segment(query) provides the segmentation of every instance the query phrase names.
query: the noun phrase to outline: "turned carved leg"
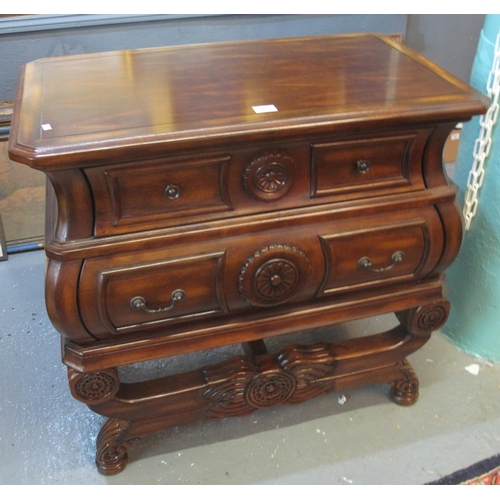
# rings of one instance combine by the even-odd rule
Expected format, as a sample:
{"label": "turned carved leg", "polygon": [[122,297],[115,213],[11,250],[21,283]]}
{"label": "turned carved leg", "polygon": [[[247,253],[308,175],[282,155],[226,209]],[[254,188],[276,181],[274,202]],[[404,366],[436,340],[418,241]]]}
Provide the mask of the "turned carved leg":
{"label": "turned carved leg", "polygon": [[[447,301],[443,301],[430,305],[422,306],[398,313],[396,315],[402,325],[414,336],[424,338],[430,337],[431,333],[444,325],[448,317],[450,309],[450,303]],[[417,375],[406,359],[397,364],[396,370],[399,374],[398,378],[392,383],[390,394],[393,401],[399,405],[408,406],[414,404],[418,400],[419,394],[419,383]]]}
{"label": "turned carved leg", "polygon": [[[99,471],[104,474],[115,474],[124,469],[128,460],[127,452],[137,438],[127,438],[127,431],[130,425],[129,421],[111,418],[101,428],[97,440],[96,464]],[[104,370],[99,372],[81,373],[69,368],[68,376],[71,392],[76,399],[89,405],[98,405],[110,400],[117,394],[120,385],[117,370],[113,369]]]}

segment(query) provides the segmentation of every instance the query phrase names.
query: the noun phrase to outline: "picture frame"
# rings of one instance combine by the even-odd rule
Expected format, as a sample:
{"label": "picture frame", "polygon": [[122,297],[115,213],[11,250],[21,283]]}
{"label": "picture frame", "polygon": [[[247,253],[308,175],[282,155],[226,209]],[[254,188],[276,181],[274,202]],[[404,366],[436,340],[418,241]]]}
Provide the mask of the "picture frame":
{"label": "picture frame", "polygon": [[3,261],[8,260],[8,255],[7,251],[5,234],[3,228],[1,216],[0,214],[0,261]]}

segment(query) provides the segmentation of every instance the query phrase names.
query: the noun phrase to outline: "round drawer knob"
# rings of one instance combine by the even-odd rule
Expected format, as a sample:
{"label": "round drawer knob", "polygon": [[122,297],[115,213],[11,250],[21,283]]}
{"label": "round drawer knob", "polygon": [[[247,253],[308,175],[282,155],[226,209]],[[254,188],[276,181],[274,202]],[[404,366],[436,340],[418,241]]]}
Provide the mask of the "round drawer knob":
{"label": "round drawer knob", "polygon": [[165,196],[170,199],[173,200],[179,198],[180,194],[180,188],[174,185],[168,185],[166,189],[165,190]]}
{"label": "round drawer knob", "polygon": [[370,170],[371,165],[370,161],[366,160],[358,160],[356,163],[357,171],[360,173],[365,174],[369,172]]}

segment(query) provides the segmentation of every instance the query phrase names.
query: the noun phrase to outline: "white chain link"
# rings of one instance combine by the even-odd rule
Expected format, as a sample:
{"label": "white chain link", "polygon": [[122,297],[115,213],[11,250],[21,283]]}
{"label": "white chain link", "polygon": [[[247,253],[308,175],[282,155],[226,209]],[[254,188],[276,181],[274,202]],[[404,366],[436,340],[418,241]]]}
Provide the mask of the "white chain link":
{"label": "white chain link", "polygon": [[474,160],[467,181],[467,187],[463,212],[465,223],[465,230],[469,230],[471,222],[477,211],[478,203],[478,193],[483,184],[485,175],[484,163],[490,152],[492,141],[491,134],[499,115],[500,75],[500,31],[497,36],[494,54],[493,65],[488,77],[487,86],[488,97],[492,100],[491,104],[485,115],[481,116],[479,123],[480,127],[479,137],[475,141],[473,153]]}

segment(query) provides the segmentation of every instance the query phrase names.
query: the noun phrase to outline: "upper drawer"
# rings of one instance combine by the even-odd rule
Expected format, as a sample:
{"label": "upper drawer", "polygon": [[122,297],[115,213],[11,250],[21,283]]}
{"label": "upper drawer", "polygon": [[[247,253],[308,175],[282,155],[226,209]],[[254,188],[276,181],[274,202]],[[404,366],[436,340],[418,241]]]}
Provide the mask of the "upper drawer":
{"label": "upper drawer", "polygon": [[365,195],[368,191],[385,190],[389,189],[393,192],[409,189],[410,185],[423,187],[421,171],[422,154],[429,132],[424,130],[399,135],[320,143],[312,144],[311,167],[311,197],[321,197],[345,195],[349,197],[359,197]]}
{"label": "upper drawer", "polygon": [[226,171],[229,163],[229,155],[209,158],[176,162],[162,160],[136,163],[124,166],[90,168],[85,171],[93,190],[96,209],[96,231],[97,235],[115,232],[114,228],[124,229],[144,224],[157,225],[183,217],[231,210],[228,191]]}
{"label": "upper drawer", "polygon": [[228,147],[219,151],[195,153],[191,156],[176,157],[88,168],[84,169],[92,191],[95,208],[95,236],[103,236],[204,222],[225,218],[266,212],[271,213],[283,210],[415,190],[424,189],[422,177],[422,155],[430,129],[404,133],[330,142],[332,135],[324,136],[324,143],[318,139],[276,144],[250,144],[246,147]]}

